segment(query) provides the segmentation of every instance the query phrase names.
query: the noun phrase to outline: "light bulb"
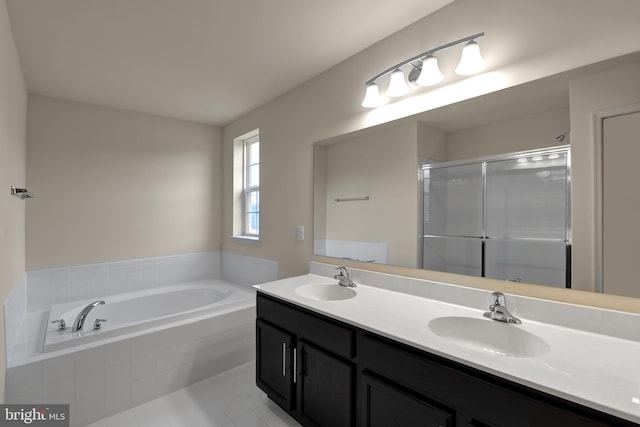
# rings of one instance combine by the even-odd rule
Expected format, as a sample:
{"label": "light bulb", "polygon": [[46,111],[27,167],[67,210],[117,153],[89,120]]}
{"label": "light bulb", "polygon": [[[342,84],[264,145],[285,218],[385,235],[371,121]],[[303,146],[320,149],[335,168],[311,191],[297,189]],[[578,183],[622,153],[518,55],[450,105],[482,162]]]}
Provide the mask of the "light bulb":
{"label": "light bulb", "polygon": [[409,92],[409,88],[406,82],[404,73],[401,69],[396,69],[391,74],[389,86],[386,93],[390,97],[399,97],[404,95]]}
{"label": "light bulb", "polygon": [[415,83],[420,86],[431,86],[440,83],[444,78],[444,77],[438,66],[437,60],[434,56],[430,55],[423,60],[422,64],[422,68],[420,74],[417,79]]}
{"label": "light bulb", "polygon": [[483,70],[485,66],[485,63],[481,55],[479,45],[473,40],[472,40],[464,46],[459,64],[454,71],[459,75],[470,75],[475,74]]}
{"label": "light bulb", "polygon": [[366,108],[374,108],[383,105],[384,101],[380,94],[378,85],[375,83],[370,83],[366,85],[366,92],[365,97],[361,105]]}

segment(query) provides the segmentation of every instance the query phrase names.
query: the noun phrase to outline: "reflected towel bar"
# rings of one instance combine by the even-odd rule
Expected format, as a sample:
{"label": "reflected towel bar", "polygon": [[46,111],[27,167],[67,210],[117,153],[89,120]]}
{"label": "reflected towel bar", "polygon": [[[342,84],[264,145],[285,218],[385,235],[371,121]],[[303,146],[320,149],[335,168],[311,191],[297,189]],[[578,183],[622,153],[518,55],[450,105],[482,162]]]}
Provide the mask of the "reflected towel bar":
{"label": "reflected towel bar", "polygon": [[27,191],[27,189],[21,188],[11,187],[11,195],[19,198],[23,200],[34,197],[32,194]]}
{"label": "reflected towel bar", "polygon": [[344,198],[335,198],[334,201],[337,202],[359,201],[361,201],[369,200],[370,198],[369,196],[366,196],[362,197]]}

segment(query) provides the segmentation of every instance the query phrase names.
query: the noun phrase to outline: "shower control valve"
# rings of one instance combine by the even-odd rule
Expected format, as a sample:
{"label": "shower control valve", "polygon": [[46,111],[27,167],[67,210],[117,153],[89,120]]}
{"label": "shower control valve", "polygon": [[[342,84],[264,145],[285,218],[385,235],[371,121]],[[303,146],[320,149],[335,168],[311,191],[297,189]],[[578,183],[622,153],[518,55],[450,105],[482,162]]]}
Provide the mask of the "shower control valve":
{"label": "shower control valve", "polygon": [[52,323],[58,323],[58,327],[57,330],[60,331],[64,331],[66,328],[66,323],[64,319],[62,318],[60,319],[49,322]]}
{"label": "shower control valve", "polygon": [[102,323],[107,321],[107,319],[97,319],[94,321],[94,325],[93,330],[97,330],[96,331],[101,329]]}

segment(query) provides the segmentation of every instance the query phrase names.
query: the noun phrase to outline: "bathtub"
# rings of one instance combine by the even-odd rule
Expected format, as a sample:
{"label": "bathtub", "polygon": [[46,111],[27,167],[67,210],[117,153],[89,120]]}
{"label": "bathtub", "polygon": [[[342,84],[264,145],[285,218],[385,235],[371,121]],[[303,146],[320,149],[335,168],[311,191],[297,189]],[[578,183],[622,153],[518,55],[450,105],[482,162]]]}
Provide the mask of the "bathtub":
{"label": "bathtub", "polygon": [[[255,299],[255,294],[242,288],[214,279],[206,279],[197,281],[133,292],[119,294],[52,306],[50,310],[43,350],[49,352],[66,349],[137,332],[188,319],[209,315],[216,312],[252,304]],[[106,303],[94,307],[86,317],[82,331],[72,332],[74,322],[81,310],[89,304],[100,300]],[[59,331],[56,320],[64,319],[67,329]],[[98,330],[93,329],[96,319],[105,319]]]}

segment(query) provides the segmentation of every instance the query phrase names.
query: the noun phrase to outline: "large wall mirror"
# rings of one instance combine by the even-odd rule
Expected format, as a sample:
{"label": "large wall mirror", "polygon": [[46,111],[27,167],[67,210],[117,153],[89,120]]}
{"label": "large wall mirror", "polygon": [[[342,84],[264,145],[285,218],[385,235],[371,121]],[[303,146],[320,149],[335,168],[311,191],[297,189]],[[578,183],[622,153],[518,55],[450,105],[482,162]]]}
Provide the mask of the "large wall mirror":
{"label": "large wall mirror", "polygon": [[371,128],[318,142],[314,146],[314,254],[344,259],[442,271],[559,287],[572,287],[571,264],[573,237],[572,218],[581,213],[573,211],[571,193],[572,145],[581,143],[573,139],[572,115],[583,108],[569,95],[572,82],[640,62],[640,56],[635,53],[584,67]]}

